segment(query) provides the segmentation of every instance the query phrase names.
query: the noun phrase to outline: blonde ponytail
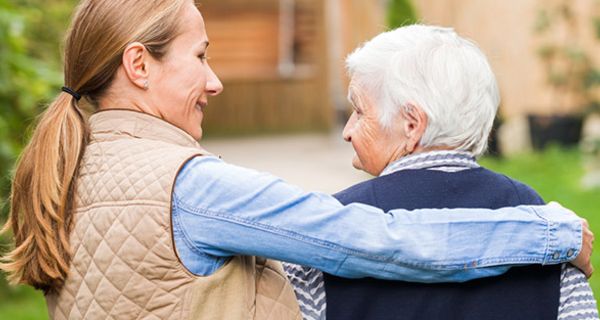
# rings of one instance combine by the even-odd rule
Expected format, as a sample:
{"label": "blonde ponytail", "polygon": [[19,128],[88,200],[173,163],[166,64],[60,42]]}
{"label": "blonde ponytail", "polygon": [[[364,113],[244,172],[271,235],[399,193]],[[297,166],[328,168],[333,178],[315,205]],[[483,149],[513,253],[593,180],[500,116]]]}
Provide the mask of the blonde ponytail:
{"label": "blonde ponytail", "polygon": [[70,234],[75,221],[74,212],[77,173],[88,141],[88,126],[77,101],[82,96],[95,107],[108,89],[121,63],[122,55],[127,45],[133,42],[141,42],[155,59],[161,59],[166,53],[169,45],[179,32],[179,20],[181,9],[188,0],[113,0],[109,1],[85,0],[79,4],[69,30],[65,45],[64,75],[66,88],[48,107],[40,119],[31,139],[18,160],[12,186],[10,202],[11,206],[9,219],[1,232],[13,231],[15,248],[0,260],[0,269],[6,271],[10,282],[28,284],[47,292],[59,289],[67,278],[71,259]]}
{"label": "blonde ponytail", "polygon": [[70,257],[69,237],[73,222],[73,207],[75,183],[80,160],[86,146],[88,137],[88,128],[82,115],[77,109],[77,101],[68,93],[61,93],[42,115],[29,143],[25,148],[16,165],[16,173],[12,182],[10,216],[5,228],[9,227],[13,230],[16,248],[3,258],[0,267],[9,273],[8,280],[13,283],[25,283],[46,291],[53,287],[60,287],[68,274]]}

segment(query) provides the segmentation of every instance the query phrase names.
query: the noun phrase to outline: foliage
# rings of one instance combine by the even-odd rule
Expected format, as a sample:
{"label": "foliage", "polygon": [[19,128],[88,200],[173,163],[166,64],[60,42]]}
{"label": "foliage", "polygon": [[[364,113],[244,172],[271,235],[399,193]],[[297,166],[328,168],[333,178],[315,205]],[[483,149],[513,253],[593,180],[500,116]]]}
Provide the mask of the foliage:
{"label": "foliage", "polygon": [[[543,2],[538,13],[534,28],[537,34],[543,39],[537,53],[545,65],[547,83],[553,88],[552,102],[556,103],[554,112],[563,112],[577,110],[587,112],[593,111],[598,103],[594,94],[595,87],[600,84],[600,70],[596,67],[589,51],[582,41],[582,36],[587,33],[580,27],[585,26],[593,29],[596,35],[600,40],[600,16],[592,15],[590,21],[582,20],[585,15],[574,10],[579,1],[565,0],[552,0]],[[596,10],[599,4],[594,4]]]}
{"label": "foliage", "polygon": [[410,0],[390,0],[387,12],[387,24],[390,29],[394,29],[403,26],[416,23],[417,21],[417,16],[416,11]]}
{"label": "foliage", "polygon": [[[61,61],[59,46],[74,0],[65,1],[53,0],[0,0],[0,225],[2,225],[8,210],[7,202],[9,197],[11,170],[28,137],[28,129],[43,107],[43,103],[55,95],[62,82],[60,70]],[[8,294],[18,296],[23,289],[8,288],[4,279],[0,275],[0,301]],[[0,236],[0,246],[4,247],[6,240]]]}
{"label": "foliage", "polygon": [[[42,109],[43,102],[51,98],[57,91],[61,83],[59,44],[61,36],[65,31],[68,12],[65,7],[65,1],[28,1],[0,0],[0,69],[0,198],[4,203],[8,198],[9,191],[10,171],[27,138],[27,129]],[[3,206],[0,222],[6,215],[7,207]]]}

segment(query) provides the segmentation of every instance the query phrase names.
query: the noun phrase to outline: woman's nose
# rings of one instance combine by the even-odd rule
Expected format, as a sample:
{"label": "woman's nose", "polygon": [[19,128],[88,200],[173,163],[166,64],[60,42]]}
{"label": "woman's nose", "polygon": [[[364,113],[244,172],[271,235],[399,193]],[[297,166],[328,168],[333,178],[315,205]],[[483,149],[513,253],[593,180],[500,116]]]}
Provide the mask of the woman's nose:
{"label": "woman's nose", "polygon": [[224,88],[223,85],[220,80],[211,68],[209,66],[209,75],[207,81],[206,90],[210,96],[215,96],[222,92]]}

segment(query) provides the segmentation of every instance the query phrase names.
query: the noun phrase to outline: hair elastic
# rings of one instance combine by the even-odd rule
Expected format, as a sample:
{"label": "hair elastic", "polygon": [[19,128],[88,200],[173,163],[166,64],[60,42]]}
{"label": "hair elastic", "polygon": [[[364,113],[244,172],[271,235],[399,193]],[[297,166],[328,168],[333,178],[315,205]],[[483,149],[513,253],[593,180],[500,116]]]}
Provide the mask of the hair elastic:
{"label": "hair elastic", "polygon": [[81,99],[81,95],[75,91],[68,87],[63,86],[61,90],[71,95],[75,100],[79,101]]}

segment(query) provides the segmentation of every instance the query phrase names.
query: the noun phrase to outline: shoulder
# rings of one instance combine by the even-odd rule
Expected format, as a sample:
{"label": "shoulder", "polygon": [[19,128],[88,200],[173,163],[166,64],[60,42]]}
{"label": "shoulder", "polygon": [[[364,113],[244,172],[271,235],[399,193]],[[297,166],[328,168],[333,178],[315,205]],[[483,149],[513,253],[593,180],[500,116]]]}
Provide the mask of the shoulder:
{"label": "shoulder", "polygon": [[269,173],[246,168],[227,163],[216,156],[198,156],[187,161],[182,167],[177,176],[173,193],[175,201],[193,208],[201,206],[205,208],[211,207],[215,210],[228,210],[233,208],[264,205],[264,201],[258,201],[258,199],[273,201],[286,201],[293,197],[299,197],[305,193],[302,189],[294,185],[288,184],[280,178]]}
{"label": "shoulder", "polygon": [[88,145],[82,161],[82,167],[98,165],[102,167],[106,167],[110,172],[118,172],[122,170],[133,172],[146,172],[151,171],[155,176],[159,176],[161,172],[173,174],[173,171],[178,171],[181,166],[188,160],[193,157],[201,154],[203,150],[174,144],[162,141],[124,136],[120,135],[116,137],[110,136],[108,138],[96,135]]}
{"label": "shoulder", "polygon": [[219,169],[222,166],[226,164],[219,158],[215,156],[207,156],[197,155],[186,160],[182,165],[179,175],[180,176],[190,175],[199,170]]}
{"label": "shoulder", "polygon": [[528,185],[522,182],[503,174],[495,172],[484,167],[482,171],[484,175],[492,177],[511,192],[514,192],[516,196],[520,199],[521,204],[537,205],[541,205],[545,204],[545,202],[538,192]]}
{"label": "shoulder", "polygon": [[378,200],[381,200],[382,195],[380,193],[386,190],[393,191],[394,193],[411,184],[415,181],[414,177],[420,177],[419,173],[415,173],[411,171],[426,171],[424,170],[406,170],[391,174],[372,178],[366,181],[356,184],[333,195],[334,197],[344,205],[355,202],[378,206]]}
{"label": "shoulder", "polygon": [[176,191],[184,189],[191,190],[198,190],[201,186],[206,187],[219,187],[225,190],[232,187],[232,184],[242,186],[248,183],[248,177],[255,178],[259,173],[254,170],[245,168],[230,164],[215,156],[209,156],[197,155],[189,158],[182,164],[176,179]]}
{"label": "shoulder", "polygon": [[264,172],[260,172],[256,170],[239,166],[225,162],[219,157],[212,155],[204,155],[196,154],[188,158],[182,165],[177,177],[178,182],[201,183],[207,183],[213,180],[223,182],[231,181],[233,183],[244,185],[258,179],[277,179],[269,173]]}
{"label": "shoulder", "polygon": [[373,192],[373,187],[376,182],[379,178],[375,178],[354,185],[335,194],[333,196],[344,205],[355,202],[366,203],[371,203],[374,197]]}

